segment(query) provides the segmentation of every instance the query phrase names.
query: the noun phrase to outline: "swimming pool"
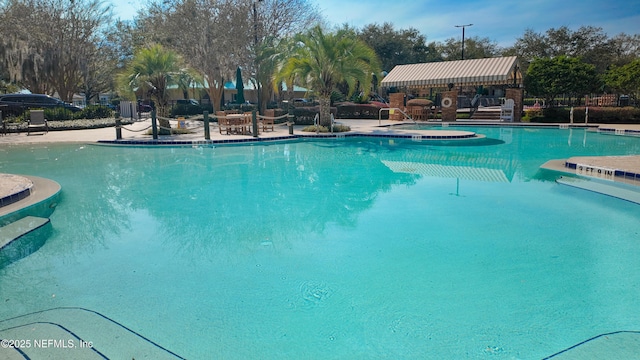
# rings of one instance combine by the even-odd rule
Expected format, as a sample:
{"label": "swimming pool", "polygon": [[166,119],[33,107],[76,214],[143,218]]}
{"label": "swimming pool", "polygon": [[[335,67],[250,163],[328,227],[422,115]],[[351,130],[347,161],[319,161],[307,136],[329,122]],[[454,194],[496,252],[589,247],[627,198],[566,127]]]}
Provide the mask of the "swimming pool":
{"label": "swimming pool", "polygon": [[[53,233],[36,253],[0,268],[0,320],[49,309],[79,307],[100,313],[187,359],[375,358],[432,359],[475,358],[522,359],[543,358],[602,333],[640,330],[640,241],[640,208],[636,204],[556,184],[557,175],[537,169],[545,161],[573,156],[640,154],[640,139],[587,132],[583,129],[469,128],[494,140],[480,146],[437,146],[405,140],[356,138],[286,142],[255,145],[182,148],[160,147],[145,148],[80,145],[13,146],[0,149],[0,172],[33,175],[53,179],[62,185],[62,200],[51,217]],[[122,340],[117,358],[131,358],[136,345]],[[59,317],[71,321],[84,315],[71,311]],[[90,329],[91,340],[99,343],[100,330]]]}

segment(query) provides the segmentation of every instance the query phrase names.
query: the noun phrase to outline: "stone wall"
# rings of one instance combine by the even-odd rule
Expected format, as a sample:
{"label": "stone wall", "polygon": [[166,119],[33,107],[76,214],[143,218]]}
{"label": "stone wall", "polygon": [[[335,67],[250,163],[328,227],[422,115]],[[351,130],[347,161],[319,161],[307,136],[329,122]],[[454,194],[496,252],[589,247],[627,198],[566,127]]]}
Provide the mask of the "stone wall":
{"label": "stone wall", "polygon": [[[389,103],[391,108],[398,108],[405,112],[405,101],[406,93],[390,93],[389,96]],[[394,111],[392,114],[390,111],[389,120],[397,120],[399,121],[404,119],[404,115],[398,111]]]}
{"label": "stone wall", "polygon": [[446,91],[442,93],[441,107],[442,115],[442,121],[449,121],[451,122],[456,121],[457,115],[457,100],[458,90],[453,90],[451,91]]}
{"label": "stone wall", "polygon": [[513,122],[520,122],[522,118],[523,108],[523,90],[520,88],[506,88],[505,99],[514,99],[514,107]]}

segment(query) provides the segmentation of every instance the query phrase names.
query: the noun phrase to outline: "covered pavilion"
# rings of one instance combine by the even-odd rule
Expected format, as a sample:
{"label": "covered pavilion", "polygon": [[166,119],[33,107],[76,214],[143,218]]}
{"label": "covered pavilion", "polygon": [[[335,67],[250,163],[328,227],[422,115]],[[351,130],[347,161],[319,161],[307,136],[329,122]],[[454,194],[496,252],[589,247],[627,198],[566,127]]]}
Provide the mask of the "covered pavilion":
{"label": "covered pavilion", "polygon": [[[395,66],[381,82],[381,87],[389,89],[396,88],[411,91],[441,89],[446,91],[441,92],[442,99],[448,99],[443,105],[443,118],[452,116],[454,120],[457,103],[458,88],[486,86],[500,86],[506,88],[504,96],[513,99],[516,104],[516,109],[522,110],[522,83],[523,77],[517,56],[502,57],[436,62],[401,65]],[[391,107],[402,108],[405,104],[404,94],[390,94]],[[452,114],[444,115],[444,107],[454,110]]]}

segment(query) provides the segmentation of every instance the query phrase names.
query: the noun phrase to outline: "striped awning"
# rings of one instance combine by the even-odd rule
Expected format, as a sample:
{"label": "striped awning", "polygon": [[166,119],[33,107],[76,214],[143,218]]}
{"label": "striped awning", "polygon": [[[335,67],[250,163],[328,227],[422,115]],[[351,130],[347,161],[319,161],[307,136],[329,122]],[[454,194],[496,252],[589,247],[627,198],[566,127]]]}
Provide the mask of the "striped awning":
{"label": "striped awning", "polygon": [[387,76],[381,82],[381,87],[445,87],[449,84],[456,86],[507,85],[514,84],[514,75],[516,84],[522,84],[522,73],[516,56],[504,57],[425,63],[402,65],[395,66]]}

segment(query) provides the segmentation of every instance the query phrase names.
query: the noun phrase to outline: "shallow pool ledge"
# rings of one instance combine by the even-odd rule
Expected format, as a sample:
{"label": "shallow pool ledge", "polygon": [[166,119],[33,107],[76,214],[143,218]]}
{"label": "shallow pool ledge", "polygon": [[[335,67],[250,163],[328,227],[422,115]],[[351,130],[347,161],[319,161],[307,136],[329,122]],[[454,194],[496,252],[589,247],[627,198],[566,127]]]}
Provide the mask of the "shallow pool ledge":
{"label": "shallow pool ledge", "polygon": [[580,157],[572,157],[568,159],[562,159],[550,160],[539,167],[543,169],[590,178],[597,178],[627,183],[633,185],[640,186],[640,155],[631,155],[629,156],[602,156]]}
{"label": "shallow pool ledge", "polygon": [[15,180],[11,183],[17,186],[7,186],[3,188],[0,197],[6,200],[6,205],[0,207],[0,226],[4,226],[28,216],[47,218],[52,214],[59,201],[61,190],[61,186],[56,182],[52,180],[28,175],[12,175],[11,178]]}

